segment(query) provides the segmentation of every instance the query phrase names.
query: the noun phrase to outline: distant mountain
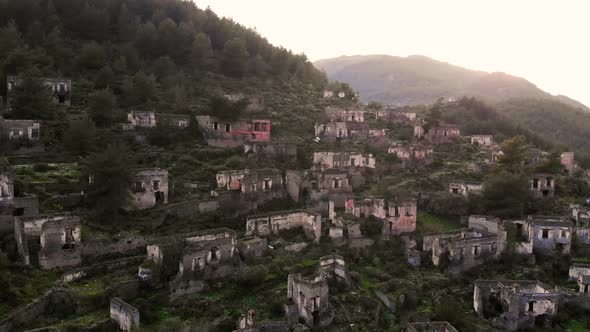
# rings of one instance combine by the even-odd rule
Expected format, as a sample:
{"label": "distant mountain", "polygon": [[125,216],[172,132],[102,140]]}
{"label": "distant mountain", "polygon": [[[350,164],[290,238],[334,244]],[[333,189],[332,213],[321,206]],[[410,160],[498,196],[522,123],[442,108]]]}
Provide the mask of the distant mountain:
{"label": "distant mountain", "polygon": [[317,61],[313,64],[318,68],[325,71],[330,79],[346,82],[359,92],[363,101],[378,101],[386,104],[403,105],[430,104],[439,98],[458,98],[462,96],[474,96],[490,102],[497,102],[513,98],[546,98],[555,99],[575,107],[590,110],[582,104],[565,96],[552,96],[525,79],[498,72],[493,73],[471,70],[418,55],[402,57],[383,55],[368,55],[366,56],[345,56]]}

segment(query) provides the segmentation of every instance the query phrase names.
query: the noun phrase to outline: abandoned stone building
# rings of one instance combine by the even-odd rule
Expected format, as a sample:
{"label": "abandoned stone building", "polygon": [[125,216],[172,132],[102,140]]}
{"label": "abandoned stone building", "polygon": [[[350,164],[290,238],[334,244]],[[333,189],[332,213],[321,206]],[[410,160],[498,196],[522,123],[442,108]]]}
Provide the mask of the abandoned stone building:
{"label": "abandoned stone building", "polygon": [[459,230],[442,233],[426,235],[423,240],[423,249],[431,251],[432,262],[436,266],[448,266],[450,273],[457,273],[478,266],[491,259],[497,259],[505,249],[507,244],[507,233],[504,229],[503,222],[498,218],[490,216],[473,215],[469,217],[468,228]]}
{"label": "abandoned stone building", "polygon": [[574,152],[563,152],[560,157],[562,165],[563,165],[567,174],[573,174],[576,168],[574,156],[575,156]]}
{"label": "abandoned stone building", "polygon": [[211,116],[196,116],[197,123],[208,145],[218,147],[237,147],[249,143],[270,142],[271,132],[271,122],[267,119],[251,119],[225,120]]}
{"label": "abandoned stone building", "polygon": [[334,315],[334,310],[329,300],[329,288],[327,279],[324,273],[317,273],[308,277],[304,277],[300,274],[289,274],[288,281],[287,297],[290,301],[286,306],[285,310],[288,322],[292,324],[302,319],[308,327],[325,327],[331,325]]}
{"label": "abandoned stone building", "polygon": [[157,126],[157,120],[155,112],[151,112],[145,111],[144,112],[138,111],[132,111],[127,114],[127,127],[125,127],[129,129],[140,128],[153,128]]}
{"label": "abandoned stone building", "polygon": [[29,265],[38,263],[39,267],[47,269],[73,267],[81,264],[81,225],[79,217],[65,214],[59,214],[57,215],[42,215],[30,217],[16,217],[14,226],[15,234],[19,255],[25,264]]}
{"label": "abandoned stone building", "polygon": [[259,160],[263,160],[274,159],[281,161],[295,161],[297,158],[297,148],[296,144],[288,143],[279,143],[275,142],[267,143],[261,142],[263,143],[244,143],[244,154],[252,154],[256,156]]}
{"label": "abandoned stone building", "polygon": [[457,126],[453,125],[444,125],[446,126],[441,126],[430,128],[424,136],[425,139],[432,144],[443,144],[452,142],[456,140],[460,137],[460,130]]}
{"label": "abandoned stone building", "polygon": [[354,196],[352,186],[349,181],[349,177],[347,172],[334,169],[329,169],[322,171],[315,171],[287,170],[286,175],[286,180],[287,192],[294,201],[303,203],[310,207],[317,208],[323,213],[328,211],[328,202],[333,200],[335,208],[344,208],[346,200]]}
{"label": "abandoned stone building", "polygon": [[333,121],[322,124],[315,124],[314,131],[316,137],[316,141],[324,140],[329,142],[336,141],[358,139],[360,140],[365,139],[373,139],[380,140],[387,139],[388,129],[384,128],[377,128],[369,126],[369,124],[364,122],[341,122]]}
{"label": "abandoned stone building", "polygon": [[256,201],[257,203],[261,204],[276,198],[282,198],[286,196],[285,188],[282,174],[278,169],[249,169],[222,171],[216,175],[217,189],[241,194],[239,199]]}
{"label": "abandoned stone building", "polygon": [[250,259],[259,258],[265,256],[268,250],[267,238],[261,238],[257,236],[249,236],[244,238],[243,238],[238,241],[238,247],[241,258],[245,260]]}
{"label": "abandoned stone building", "polygon": [[461,195],[465,197],[474,194],[479,194],[483,192],[483,184],[478,182],[464,181],[454,181],[449,183],[449,193]]}
{"label": "abandoned stone building", "polygon": [[418,125],[414,125],[414,137],[418,138],[419,139],[423,138],[425,134],[425,128],[420,124],[416,124]]}
{"label": "abandoned stone building", "polygon": [[543,162],[549,157],[549,153],[537,148],[528,148],[526,152],[525,153],[525,164],[527,165],[534,166],[538,165]]}
{"label": "abandoned stone building", "polygon": [[390,200],[386,200],[381,198],[372,197],[363,199],[348,199],[346,203],[346,213],[353,215],[357,217],[367,218],[372,216],[382,221],[382,235],[386,237],[393,235],[398,235],[404,233],[411,233],[415,231],[416,227],[417,207],[417,201],[413,198],[395,198]]}
{"label": "abandoned stone building", "polygon": [[156,123],[161,126],[162,125],[180,129],[184,129],[189,127],[191,123],[191,116],[188,114],[156,114]]}
{"label": "abandoned stone building", "polygon": [[555,180],[552,174],[538,173],[534,175],[530,181],[531,186],[530,189],[535,197],[553,197],[555,193]]}
{"label": "abandoned stone building", "polygon": [[247,311],[246,315],[241,315],[238,321],[237,329],[232,332],[287,332],[291,330],[304,332],[300,329],[290,329],[289,324],[285,321],[269,321],[257,322],[255,315],[256,315],[255,311],[251,309]]}
{"label": "abandoned stone building", "polygon": [[517,253],[524,254],[531,254],[535,252],[543,253],[549,255],[569,254],[571,249],[571,244],[573,228],[573,223],[560,216],[536,216],[530,216],[525,220],[517,220],[513,221],[518,235],[518,239],[515,249]]}
{"label": "abandoned stone building", "polygon": [[590,295],[590,264],[580,263],[574,263],[569,269],[569,281],[576,281],[578,288],[578,292],[586,295]]}
{"label": "abandoned stone building", "polygon": [[377,119],[383,120],[396,123],[407,122],[411,122],[416,120],[416,112],[411,112],[405,111],[402,109],[397,109],[389,106],[382,110],[378,110],[374,112]]}
{"label": "abandoned stone building", "polygon": [[118,325],[119,330],[127,332],[134,331],[140,327],[140,313],[138,309],[132,306],[119,298],[115,297],[111,298],[110,305],[110,316],[113,321]]}
{"label": "abandoned stone building", "polygon": [[326,277],[331,278],[348,286],[349,286],[351,282],[347,271],[345,262],[343,257],[339,255],[335,254],[325,256],[321,257],[319,261],[319,269],[324,273]]}
{"label": "abandoned stone building", "polygon": [[470,137],[471,143],[472,145],[476,145],[488,147],[493,145],[493,136],[491,135],[473,135]]}
{"label": "abandoned stone building", "polygon": [[412,322],[407,324],[406,332],[457,332],[459,331],[448,322],[444,321],[445,322],[434,321],[430,322]]}
{"label": "abandoned stone building", "polygon": [[301,210],[292,210],[290,211],[281,211],[258,215],[254,215],[247,218],[246,233],[247,236],[255,235],[265,237],[272,234],[277,235],[282,231],[288,230],[296,228],[301,228],[309,239],[319,244],[321,233],[321,215],[317,213]]}
{"label": "abandoned stone building", "polygon": [[336,140],[342,140],[351,138],[351,130],[347,126],[347,122],[330,122],[325,124],[315,124],[314,129],[316,138],[329,141]]}
{"label": "abandoned stone building", "polygon": [[[70,106],[71,104],[71,94],[72,84],[71,80],[67,79],[59,78],[42,78],[41,81],[47,88],[52,98],[55,103]],[[22,82],[22,78],[15,76],[7,76],[7,99],[10,100],[17,86]]]}
{"label": "abandoned stone building", "polygon": [[184,247],[179,265],[178,275],[170,282],[171,297],[174,298],[185,295],[203,291],[209,286],[206,281],[226,277],[236,272],[239,268],[240,259],[237,248],[237,240],[235,231],[225,228],[219,228],[201,232],[184,239]]}
{"label": "abandoned stone building", "polygon": [[492,323],[495,327],[510,331],[515,331],[521,329],[534,328],[536,323],[542,325],[551,320],[558,313],[558,305],[560,301],[560,294],[554,289],[536,280],[476,280],[474,286],[474,309],[481,318],[492,319]]}
{"label": "abandoned stone building", "polygon": [[0,118],[0,151],[12,154],[33,153],[44,152],[44,146],[41,140],[41,125],[40,121],[34,120],[9,120]]}
{"label": "abandoned stone building", "polygon": [[398,143],[393,145],[388,148],[388,153],[395,154],[402,163],[402,167],[413,167],[421,165],[425,165],[424,166],[432,164],[434,160],[433,148],[428,146],[420,145],[416,145],[412,144],[408,145]]}
{"label": "abandoned stone building", "polygon": [[375,157],[371,154],[364,155],[359,152],[349,152],[343,151],[341,152],[325,151],[314,152],[313,157],[313,162],[314,168],[321,170],[335,168],[375,168]]}
{"label": "abandoned stone building", "polygon": [[573,231],[576,235],[578,240],[582,243],[587,245],[590,244],[590,207],[585,206],[581,206],[577,204],[570,204],[570,217],[574,224]]}
{"label": "abandoned stone building", "polygon": [[365,122],[365,111],[357,109],[346,109],[335,107],[326,107],[326,113],[328,117],[331,121],[342,122]]}
{"label": "abandoned stone building", "polygon": [[132,189],[132,198],[128,209],[133,210],[139,210],[152,208],[159,204],[168,204],[168,171],[163,169],[147,169],[145,170],[141,170],[136,173],[136,179]]}
{"label": "abandoned stone building", "polygon": [[31,196],[15,197],[14,179],[14,175],[9,173],[0,173],[0,236],[14,231],[14,219],[18,216],[34,216],[38,214],[39,207],[37,196]]}

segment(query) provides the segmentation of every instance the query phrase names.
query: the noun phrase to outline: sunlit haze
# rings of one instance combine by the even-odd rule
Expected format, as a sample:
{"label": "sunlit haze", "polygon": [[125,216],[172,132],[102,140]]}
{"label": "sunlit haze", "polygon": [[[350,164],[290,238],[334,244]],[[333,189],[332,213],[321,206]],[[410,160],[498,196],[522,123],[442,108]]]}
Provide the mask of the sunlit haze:
{"label": "sunlit haze", "polygon": [[469,0],[451,1],[375,1],[300,0],[296,1],[240,0],[195,0],[198,6],[204,8],[210,6],[218,15],[229,17],[246,26],[254,28],[273,44],[283,46],[297,53],[305,53],[312,61],[344,55],[381,54],[400,56],[418,54],[472,69],[488,71],[501,71],[525,78],[551,94],[563,94],[590,105],[590,96],[587,81],[590,76],[590,18],[590,1],[544,1],[540,0],[482,1]]}

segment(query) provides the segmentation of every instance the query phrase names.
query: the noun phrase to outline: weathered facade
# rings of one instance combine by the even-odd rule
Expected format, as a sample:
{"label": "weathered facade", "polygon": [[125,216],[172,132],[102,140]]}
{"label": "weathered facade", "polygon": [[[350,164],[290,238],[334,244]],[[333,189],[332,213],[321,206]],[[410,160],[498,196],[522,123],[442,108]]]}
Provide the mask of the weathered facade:
{"label": "weathered facade", "polygon": [[249,169],[224,171],[217,174],[216,179],[218,189],[235,193],[239,193],[241,199],[255,201],[258,203],[263,203],[276,198],[282,198],[286,196],[285,187],[282,174],[278,169]]}
{"label": "weathered facade", "polygon": [[45,147],[41,141],[41,122],[36,120],[9,120],[0,118],[0,151],[12,154],[34,153],[43,152]]}
{"label": "weathered facade", "polygon": [[17,244],[19,254],[23,262],[27,265],[37,261],[41,268],[46,269],[72,267],[81,264],[81,227],[80,220],[77,216],[67,215],[41,215],[32,217],[16,217],[15,224],[15,237]]}
{"label": "weathered facade", "polygon": [[191,123],[191,116],[188,114],[156,114],[156,121],[158,125],[166,125],[173,128],[184,129],[189,127]]}
{"label": "weathered facade", "polygon": [[388,147],[388,153],[395,154],[402,163],[402,167],[413,167],[421,165],[428,165],[433,164],[434,158],[433,148],[429,146],[417,145],[412,145],[396,144]]}
{"label": "weathered facade", "polygon": [[[70,106],[71,104],[71,97],[72,83],[70,79],[56,78],[42,78],[41,81],[43,85],[47,88],[52,98],[55,103]],[[22,82],[22,78],[15,76],[7,76],[7,96],[9,100],[12,96],[17,86]]]}
{"label": "weathered facade", "polygon": [[121,331],[129,332],[138,329],[140,326],[140,311],[126,302],[116,297],[113,298],[111,298],[110,305],[110,315],[111,319],[115,322]]}
{"label": "weathered facade", "polygon": [[[332,306],[329,301],[329,289],[327,280],[323,272],[309,277],[304,277],[299,274],[289,274],[288,279],[288,285],[287,296],[293,305],[287,305],[288,309],[286,311],[288,316],[288,320],[292,321],[296,318],[302,319],[308,327],[325,327],[331,324],[334,316],[334,311]],[[289,313],[293,313],[297,317],[290,317]]]}
{"label": "weathered facade", "polygon": [[329,140],[340,140],[352,138],[351,131],[347,126],[347,122],[330,122],[323,124],[315,124],[314,128],[315,136],[320,139]]}
{"label": "weathered facade", "polygon": [[488,147],[493,145],[493,136],[491,135],[473,135],[470,137],[471,143],[472,145],[476,144],[476,145]]}
{"label": "weathered facade", "polygon": [[313,162],[314,168],[320,169],[345,168],[355,167],[360,168],[375,168],[376,163],[375,158],[372,154],[364,155],[359,152],[341,152],[324,151],[320,152],[314,152],[313,157]]}
{"label": "weathered facade", "polygon": [[319,268],[325,276],[333,278],[337,281],[344,283],[346,285],[350,285],[350,279],[347,271],[345,262],[343,257],[339,255],[335,254],[320,257]]}
{"label": "weathered facade", "polygon": [[225,120],[210,116],[196,116],[198,125],[202,133],[207,141],[208,145],[219,147],[236,147],[244,145],[246,143],[251,143],[270,142],[271,132],[271,122],[267,119],[253,119]]}
{"label": "weathered facade", "polygon": [[148,112],[132,111],[127,114],[128,126],[131,128],[153,128],[157,126],[157,121],[155,112]]}
{"label": "weathered facade", "polygon": [[308,238],[316,242],[320,242],[321,232],[321,214],[300,210],[292,210],[290,211],[281,211],[260,215],[251,216],[247,218],[246,233],[247,236],[256,235],[263,237],[268,236],[272,234],[277,235],[282,231],[297,228],[302,228]]}
{"label": "weathered facade", "polygon": [[268,321],[258,322],[255,317],[255,310],[248,310],[246,315],[241,315],[240,319],[238,320],[237,329],[232,332],[286,332],[291,331],[288,323],[284,321]]}
{"label": "weathered facade", "polygon": [[393,235],[398,235],[404,233],[410,233],[414,232],[416,228],[417,206],[416,200],[412,198],[398,198],[386,201],[385,199],[373,197],[362,199],[348,199],[346,203],[346,213],[359,217],[367,218],[371,216],[375,217],[383,222],[382,234],[386,237]]}
{"label": "weathered facade", "polygon": [[560,158],[561,156],[561,162],[565,169],[567,173],[571,175],[574,171],[576,167],[574,158],[575,156],[574,152],[562,152]]}
{"label": "weathered facade", "polygon": [[448,322],[440,322],[434,321],[432,322],[413,322],[407,324],[406,332],[457,332],[459,331]]}
{"label": "weathered facade", "polygon": [[449,184],[449,193],[461,195],[467,197],[472,194],[480,194],[483,190],[483,185],[482,183],[466,181],[454,181]]}
{"label": "weathered facade", "polygon": [[582,243],[586,245],[590,244],[590,207],[582,206],[575,204],[570,204],[570,213],[571,219],[574,223],[573,230],[574,234],[576,234],[578,240]]}
{"label": "weathered facade", "polygon": [[590,264],[578,263],[574,263],[569,270],[569,280],[573,280],[577,282],[578,288],[578,292],[586,295],[590,295]]}
{"label": "weathered facade", "polygon": [[375,117],[378,119],[396,123],[407,122],[411,122],[416,120],[416,113],[403,110],[404,109],[399,109],[388,107],[384,109],[375,111]]}
{"label": "weathered facade", "polygon": [[239,240],[238,245],[239,252],[242,259],[255,258],[259,258],[265,256],[267,252],[268,248],[267,240],[266,238],[262,238],[255,236],[249,236]]}
{"label": "weathered facade", "polygon": [[168,204],[168,171],[163,169],[147,169],[136,172],[136,180],[133,186],[131,203],[128,208],[134,210],[148,209],[160,204]]}
{"label": "weathered facade", "polygon": [[240,259],[238,254],[236,232],[225,228],[203,231],[184,239],[184,247],[179,265],[178,275],[170,282],[171,297],[174,298],[185,295],[203,291],[208,287],[207,281],[220,278],[226,277],[238,271]]}
{"label": "weathered facade", "polygon": [[325,109],[327,115],[332,121],[349,122],[365,122],[365,111],[357,109],[346,109],[335,107],[329,107]]}
{"label": "weathered facade", "polygon": [[508,331],[514,331],[521,329],[533,328],[536,322],[543,323],[551,319],[557,314],[560,297],[559,293],[541,282],[532,280],[476,280],[474,287],[474,308],[480,317],[491,319],[494,326]]}
{"label": "weathered facade", "polygon": [[432,261],[435,266],[444,265],[448,265],[450,272],[457,273],[482,264],[488,260],[493,259],[497,259],[505,249],[507,244],[507,233],[504,229],[503,222],[498,218],[491,216],[473,215],[469,217],[468,228],[444,233],[427,235],[424,237],[423,246],[425,250],[431,250],[432,256]]}
{"label": "weathered facade", "polygon": [[287,190],[291,198],[297,202],[302,202],[313,207],[318,207],[322,211],[328,211],[328,202],[332,200],[337,208],[341,208],[345,206],[346,200],[354,196],[352,186],[349,181],[349,177],[347,172],[334,169],[329,169],[321,172],[313,171],[286,170],[286,180]]}
{"label": "weathered facade", "polygon": [[460,137],[460,131],[458,127],[453,125],[445,125],[447,126],[442,126],[430,128],[424,136],[426,140],[432,144],[441,144],[448,143],[452,142]]}
{"label": "weathered facade", "polygon": [[535,197],[553,197],[555,193],[555,180],[553,176],[554,175],[542,173],[539,173],[534,175],[530,182],[530,189]]}
{"label": "weathered facade", "polygon": [[560,216],[528,216],[527,220],[519,220],[513,221],[519,235],[519,240],[516,244],[516,252],[523,254],[531,254],[534,252],[538,252],[550,255],[554,255],[569,254],[571,249],[571,243],[573,228],[573,223]]}
{"label": "weathered facade", "polygon": [[244,143],[244,154],[252,154],[256,156],[260,160],[265,160],[269,158],[275,159],[283,161],[295,161],[297,158],[297,148],[296,144],[286,143],[279,143],[273,142],[269,143]]}

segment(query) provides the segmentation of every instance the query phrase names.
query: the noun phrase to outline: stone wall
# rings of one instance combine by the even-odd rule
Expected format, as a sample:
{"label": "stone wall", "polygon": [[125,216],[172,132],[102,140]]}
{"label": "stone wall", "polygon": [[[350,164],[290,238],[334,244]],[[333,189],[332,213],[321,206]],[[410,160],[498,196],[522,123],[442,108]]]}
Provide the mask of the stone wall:
{"label": "stone wall", "polygon": [[140,315],[139,310],[118,298],[115,297],[111,299],[110,306],[110,316],[118,325],[120,330],[125,331],[130,331],[136,329],[140,327]]}
{"label": "stone wall", "polygon": [[299,210],[294,210],[292,211],[281,211],[268,214],[251,216],[247,218],[246,235],[252,235],[267,236],[271,234],[277,235],[282,231],[297,228],[302,228],[306,234],[307,237],[316,242],[319,242],[321,235],[321,215],[315,213]]}

